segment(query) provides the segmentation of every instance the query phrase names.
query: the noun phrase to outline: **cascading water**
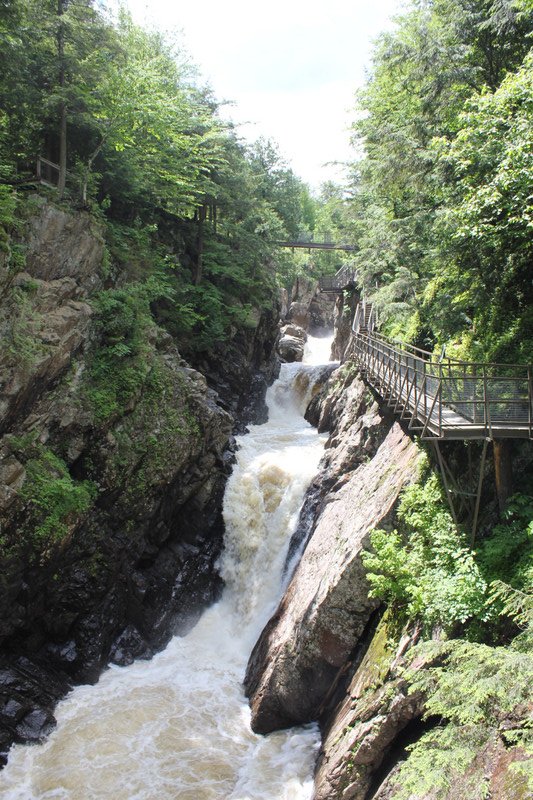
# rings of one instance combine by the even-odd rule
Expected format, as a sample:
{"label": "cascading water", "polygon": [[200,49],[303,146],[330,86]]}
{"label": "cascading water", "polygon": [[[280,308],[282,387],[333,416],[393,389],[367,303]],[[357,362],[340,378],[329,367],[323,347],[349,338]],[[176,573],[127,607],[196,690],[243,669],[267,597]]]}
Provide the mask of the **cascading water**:
{"label": "cascading water", "polygon": [[225,549],[220,566],[226,585],[221,601],[206,611],[197,625],[186,637],[175,637],[165,650],[149,661],[140,661],[127,668],[110,667],[95,686],[79,686],[56,708],[57,728],[42,746],[14,746],[6,769],[0,775],[0,796],[6,800],[217,800],[309,800],[312,793],[312,771],[320,734],[314,725],[261,737],[251,733],[248,707],[241,684],[251,648],[278,601],[282,590],[281,577],[290,537],[296,525],[305,490],[316,471],[324,443],[301,415],[311,395],[317,369],[311,364],[324,363],[324,340],[311,340],[306,351],[307,366],[286,363],[267,397],[269,421],[240,438],[236,465],[227,486],[224,503],[226,527]]}

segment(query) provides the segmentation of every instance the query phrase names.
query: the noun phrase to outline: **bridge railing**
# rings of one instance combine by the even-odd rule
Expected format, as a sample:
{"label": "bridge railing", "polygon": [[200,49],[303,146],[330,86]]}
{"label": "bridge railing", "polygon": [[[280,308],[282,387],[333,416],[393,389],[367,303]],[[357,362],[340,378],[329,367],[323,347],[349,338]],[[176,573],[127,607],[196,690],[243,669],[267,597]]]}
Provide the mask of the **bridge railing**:
{"label": "bridge railing", "polygon": [[319,290],[325,292],[332,291],[339,292],[353,283],[357,282],[357,276],[354,268],[348,265],[343,266],[334,275],[324,276],[319,279]]}
{"label": "bridge railing", "polygon": [[377,333],[359,332],[354,334],[354,351],[356,359],[367,375],[369,381],[396,410],[410,415],[412,428],[420,430],[423,437],[455,438],[508,436],[515,435],[533,437],[533,383],[531,366],[454,361],[448,358],[437,358],[432,354],[408,345],[394,343]]}

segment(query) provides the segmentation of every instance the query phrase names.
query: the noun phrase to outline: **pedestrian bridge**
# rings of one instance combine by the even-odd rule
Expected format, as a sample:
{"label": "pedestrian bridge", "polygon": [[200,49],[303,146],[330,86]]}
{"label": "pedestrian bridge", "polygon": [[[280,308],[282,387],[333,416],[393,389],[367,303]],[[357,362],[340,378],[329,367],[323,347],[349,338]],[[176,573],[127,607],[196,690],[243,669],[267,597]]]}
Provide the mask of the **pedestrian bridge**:
{"label": "pedestrian bridge", "polygon": [[391,341],[374,330],[374,316],[371,304],[361,301],[357,307],[352,331],[354,357],[367,381],[396,413],[409,421],[408,427],[424,439],[448,439],[453,440],[520,438],[533,438],[533,366],[455,361],[444,356],[440,357],[410,345]]}

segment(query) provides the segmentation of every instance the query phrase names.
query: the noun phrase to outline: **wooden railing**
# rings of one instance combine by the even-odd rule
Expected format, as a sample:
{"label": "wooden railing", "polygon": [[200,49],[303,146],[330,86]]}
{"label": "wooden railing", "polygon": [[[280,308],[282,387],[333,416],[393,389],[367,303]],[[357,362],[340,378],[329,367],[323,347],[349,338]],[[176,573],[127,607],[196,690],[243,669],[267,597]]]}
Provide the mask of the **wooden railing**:
{"label": "wooden railing", "polygon": [[42,157],[37,158],[36,173],[36,178],[42,183],[49,186],[57,187],[59,180],[60,166],[57,164]]}
{"label": "wooden railing", "polygon": [[457,361],[444,357],[436,358],[433,354],[406,344],[393,342],[375,332],[358,328],[354,323],[353,332],[354,356],[369,383],[373,386],[395,412],[409,419],[409,427],[426,439],[521,438],[533,438],[533,370],[532,366],[467,362]]}

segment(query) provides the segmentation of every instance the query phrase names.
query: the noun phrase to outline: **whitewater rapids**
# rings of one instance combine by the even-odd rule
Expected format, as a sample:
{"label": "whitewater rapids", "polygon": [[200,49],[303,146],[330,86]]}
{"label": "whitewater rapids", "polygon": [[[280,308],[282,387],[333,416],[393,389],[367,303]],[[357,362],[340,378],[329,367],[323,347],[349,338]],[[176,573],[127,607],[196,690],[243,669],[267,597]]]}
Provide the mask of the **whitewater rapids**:
{"label": "whitewater rapids", "polygon": [[302,417],[319,371],[313,364],[328,362],[331,340],[309,340],[304,364],[283,364],[280,377],[268,392],[269,422],[251,427],[249,433],[238,438],[237,462],[228,483],[224,501],[226,536],[220,568],[226,584],[221,600],[205,612],[195,628],[185,637],[174,637],[165,650],[149,661],[139,661],[128,667],[109,667],[96,686],[78,686],[56,708],[57,727],[43,745],[13,747],[7,768],[0,775],[0,798],[10,800],[311,800],[312,776],[319,740],[318,728],[313,725],[258,737],[250,729],[250,711],[241,687],[250,651],[283,592],[282,574],[290,538],[296,526],[305,491],[317,469],[324,442]]}

